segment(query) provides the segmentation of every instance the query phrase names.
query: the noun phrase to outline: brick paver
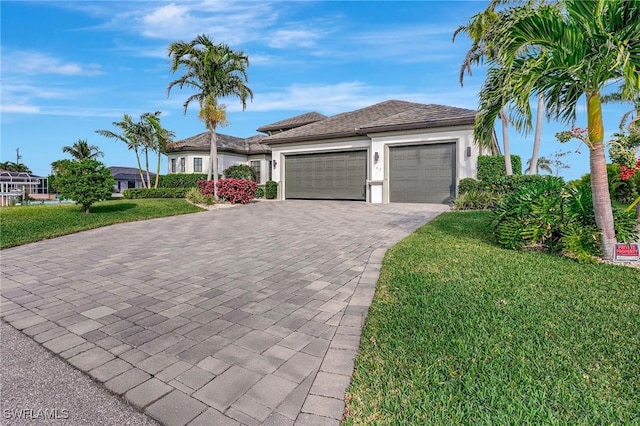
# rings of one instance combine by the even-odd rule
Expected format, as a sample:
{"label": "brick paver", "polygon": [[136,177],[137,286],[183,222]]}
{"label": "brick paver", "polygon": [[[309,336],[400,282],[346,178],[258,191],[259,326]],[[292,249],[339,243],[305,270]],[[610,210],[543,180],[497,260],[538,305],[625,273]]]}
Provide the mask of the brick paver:
{"label": "brick paver", "polygon": [[376,205],[354,202],[268,201],[203,213],[117,225],[3,250],[0,317],[63,358],[166,425],[235,424],[339,424],[362,328],[374,291],[385,249],[448,208],[444,206],[400,204]]}

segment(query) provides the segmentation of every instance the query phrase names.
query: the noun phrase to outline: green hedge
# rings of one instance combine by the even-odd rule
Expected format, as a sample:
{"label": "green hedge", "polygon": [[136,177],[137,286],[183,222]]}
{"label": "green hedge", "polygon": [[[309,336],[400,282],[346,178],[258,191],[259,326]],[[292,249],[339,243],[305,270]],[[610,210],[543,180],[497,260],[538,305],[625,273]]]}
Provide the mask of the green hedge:
{"label": "green hedge", "polygon": [[[505,156],[478,156],[477,176],[478,180],[489,182],[495,181],[506,175],[505,160]],[[514,175],[522,175],[522,167],[521,158],[516,155],[511,155],[512,167]]]}
{"label": "green hedge", "polygon": [[189,188],[136,188],[134,189],[127,189],[122,192],[124,198],[131,199],[154,198],[185,198],[187,192]]}
{"label": "green hedge", "polygon": [[265,198],[268,199],[275,199],[277,196],[277,186],[278,186],[277,182],[270,180],[265,183],[264,190]]}
{"label": "green hedge", "polygon": [[244,180],[256,181],[256,175],[254,170],[251,166],[243,164],[237,164],[231,166],[224,170],[223,174],[225,178],[228,178]]}
{"label": "green hedge", "polygon": [[208,176],[205,174],[170,174],[166,175],[161,175],[159,179],[159,188],[187,188],[198,187],[197,180],[205,180]]}

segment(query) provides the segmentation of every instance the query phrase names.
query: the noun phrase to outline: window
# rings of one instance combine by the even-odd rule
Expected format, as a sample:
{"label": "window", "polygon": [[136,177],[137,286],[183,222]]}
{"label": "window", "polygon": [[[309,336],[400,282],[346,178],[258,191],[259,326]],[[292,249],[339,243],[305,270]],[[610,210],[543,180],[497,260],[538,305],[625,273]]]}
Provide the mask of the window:
{"label": "window", "polygon": [[170,168],[169,172],[172,173],[176,173],[176,159],[174,158],[173,157],[170,161]]}
{"label": "window", "polygon": [[202,158],[200,157],[196,157],[194,158],[193,169],[194,173],[201,173],[202,171]]}
{"label": "window", "polygon": [[180,168],[179,172],[181,173],[185,173],[185,158],[180,158]]}
{"label": "window", "polygon": [[268,163],[268,180],[272,180],[273,164],[273,160],[270,160]]}
{"label": "window", "polygon": [[250,161],[250,165],[253,169],[255,173],[256,177],[256,181],[257,183],[261,183],[260,173],[261,171],[261,167],[260,163],[262,163],[258,160],[259,161]]}

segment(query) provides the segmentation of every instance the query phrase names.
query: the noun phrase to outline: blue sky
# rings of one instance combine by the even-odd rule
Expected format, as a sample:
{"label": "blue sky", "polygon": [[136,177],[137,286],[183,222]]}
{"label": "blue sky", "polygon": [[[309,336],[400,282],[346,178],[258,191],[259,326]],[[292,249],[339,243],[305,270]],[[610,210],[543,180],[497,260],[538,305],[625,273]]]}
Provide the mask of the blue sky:
{"label": "blue sky", "polygon": [[[244,1],[126,1],[1,1],[2,99],[0,161],[15,161],[18,147],[23,161],[35,174],[48,175],[51,162],[66,157],[61,148],[83,138],[99,146],[106,156],[101,160],[108,166],[135,166],[135,157],[124,144],[96,135],[95,129],[114,129],[111,122],[120,120],[125,112],[136,117],[145,112],[162,111],[162,124],[182,139],[206,130],[197,117],[197,105],[193,104],[185,116],[181,105],[191,93],[174,89],[167,98],[167,84],[178,76],[170,73],[167,52],[170,41],[188,41],[203,32],[215,41],[228,43],[234,50],[242,50],[250,57],[249,84],[256,96],[243,112],[239,100],[226,100],[229,125],[220,132],[241,137],[251,136],[259,126],[313,110],[329,116],[390,99],[442,104],[475,109],[484,74],[481,68],[465,78],[464,88],[458,84],[459,66],[470,44],[464,34],[452,44],[453,30],[487,6],[487,1],[413,1],[409,2],[319,1],[256,2]],[[588,172],[588,150],[574,142],[562,145],[556,141],[553,134],[570,126],[545,122],[540,154],[549,157],[556,151],[572,151],[562,160],[572,165],[561,173],[569,180]],[[520,135],[510,129],[512,153],[522,156],[523,165],[530,156],[533,135]],[[608,104],[605,108],[605,129],[608,136],[615,131],[626,106]],[[585,127],[586,120],[582,112],[576,125]],[[166,158],[161,169],[166,174]]]}

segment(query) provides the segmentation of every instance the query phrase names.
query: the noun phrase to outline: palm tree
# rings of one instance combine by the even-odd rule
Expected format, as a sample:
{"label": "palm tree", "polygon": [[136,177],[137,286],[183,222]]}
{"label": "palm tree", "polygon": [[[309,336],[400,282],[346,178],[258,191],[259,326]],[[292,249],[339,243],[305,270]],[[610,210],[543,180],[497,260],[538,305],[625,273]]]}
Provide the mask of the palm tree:
{"label": "palm tree", "polygon": [[[509,17],[508,10],[496,11],[497,7],[507,4],[522,4],[531,7],[544,2],[544,0],[491,0],[487,9],[477,14],[465,25],[459,26],[453,34],[453,42],[459,33],[464,32],[472,39],[472,46],[466,55],[460,69],[459,80],[462,87],[465,73],[472,75],[472,66],[481,64],[486,59],[497,59],[500,43],[496,43],[496,37],[509,23]],[[501,121],[503,144],[505,159],[505,168],[508,175],[512,175],[512,168],[508,130],[509,120],[505,105],[510,100],[506,97],[502,97],[502,109],[498,115]],[[542,122],[544,110],[544,102],[542,96],[539,96],[531,166],[529,170],[530,175],[535,173],[541,138]]]}
{"label": "palm tree", "polygon": [[114,132],[110,130],[96,130],[97,133],[105,137],[115,139],[125,143],[129,150],[133,150],[135,153],[139,172],[143,187],[148,187],[145,181],[140,161],[139,150],[141,146],[141,141],[138,134],[138,129],[137,125],[129,114],[124,114],[123,120],[111,123],[122,131],[120,134]]}
{"label": "palm tree", "polygon": [[68,153],[76,160],[79,161],[87,159],[96,159],[104,156],[104,153],[100,150],[98,146],[94,145],[89,145],[87,141],[82,139],[80,139],[71,146],[64,146],[62,149],[63,152]]}
{"label": "palm tree", "polygon": [[160,121],[161,112],[157,111],[154,114],[146,113],[141,116],[141,121],[147,124],[151,134],[151,138],[149,140],[149,149],[156,152],[157,156],[157,167],[154,188],[158,188],[161,163],[161,156],[166,153],[166,148],[173,140],[175,133],[162,127]]}
{"label": "palm tree", "polygon": [[[226,44],[214,44],[210,38],[203,34],[188,42],[179,41],[171,43],[168,48],[172,72],[177,72],[180,68],[184,69],[184,74],[179,78],[171,82],[168,87],[168,96],[173,87],[195,89],[197,92],[188,97],[183,106],[185,115],[190,102],[198,101],[201,110],[206,109],[217,108],[219,104],[218,99],[223,97],[234,96],[240,99],[244,110],[246,106],[247,98],[253,99],[253,93],[246,83],[248,79],[246,69],[249,65],[249,59],[243,52],[231,50]],[[216,126],[221,123],[217,120],[204,122],[211,133],[208,181],[213,178],[215,191],[218,175]],[[218,194],[214,192],[216,199]]]}
{"label": "palm tree", "polygon": [[[501,24],[501,19],[500,14],[495,11],[495,5],[492,1],[487,9],[473,16],[467,24],[459,26],[453,34],[453,39],[454,43],[458,34],[462,32],[466,33],[472,40],[472,45],[470,49],[467,53],[460,68],[459,79],[460,85],[463,86],[465,73],[472,75],[472,65],[477,65],[482,63],[486,59],[495,57],[494,51],[498,48],[492,42],[491,37],[495,28]],[[503,107],[499,115],[502,125],[502,133],[503,147],[505,159],[505,167],[507,175],[513,175],[509,141],[508,130],[509,121],[506,112]],[[488,147],[492,145],[490,141],[481,146]]]}
{"label": "palm tree", "polygon": [[529,168],[528,174],[540,174],[540,171],[544,171],[550,174],[554,173],[551,167],[551,160],[547,159],[547,158],[543,156],[538,158],[537,159],[535,169],[533,173],[531,171],[531,166],[533,162],[533,158],[526,161]]}
{"label": "palm tree", "polygon": [[[640,11],[637,2],[621,0],[565,0],[536,7],[520,7],[509,10],[511,23],[503,28],[498,36],[501,47],[499,60],[489,60],[490,67],[507,69],[502,74],[508,78],[499,82],[504,90],[497,96],[502,97],[506,91],[511,97],[513,106],[511,116],[518,129],[531,130],[531,114],[529,102],[531,94],[543,96],[548,115],[569,124],[575,123],[579,100],[586,97],[588,130],[574,129],[571,135],[583,141],[590,149],[590,167],[596,225],[599,231],[603,257],[608,260],[613,259],[613,245],[616,241],[606,165],[601,94],[602,89],[613,81],[621,81],[623,93],[634,93],[640,86]],[[480,109],[476,118],[476,136],[485,141],[491,137],[490,126],[500,112],[501,105],[496,105],[495,94],[483,88],[480,97]],[[484,87],[496,87],[495,74],[490,72]]]}
{"label": "palm tree", "polygon": [[22,163],[17,163],[9,161],[5,161],[7,162],[0,162],[0,169],[12,172],[21,172],[32,173],[30,169],[25,165]]}

